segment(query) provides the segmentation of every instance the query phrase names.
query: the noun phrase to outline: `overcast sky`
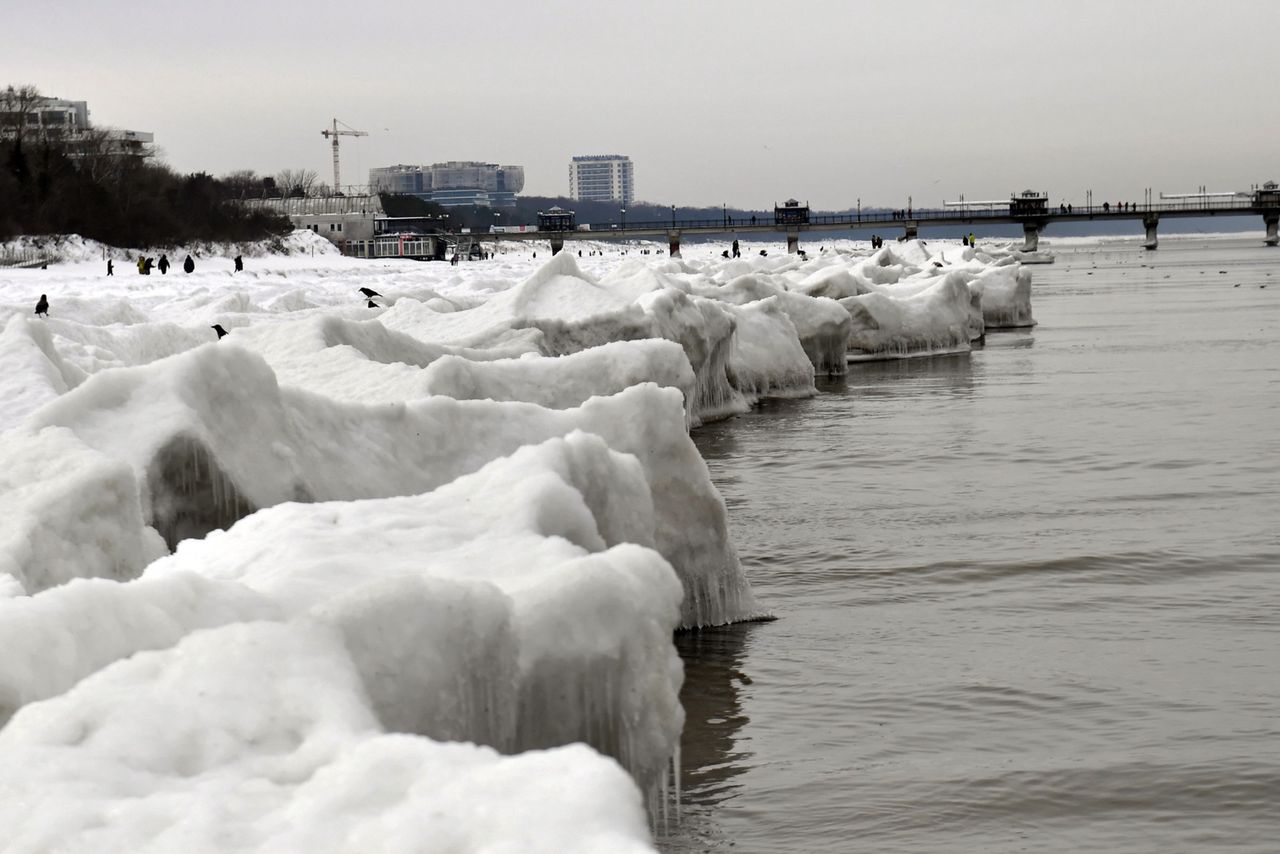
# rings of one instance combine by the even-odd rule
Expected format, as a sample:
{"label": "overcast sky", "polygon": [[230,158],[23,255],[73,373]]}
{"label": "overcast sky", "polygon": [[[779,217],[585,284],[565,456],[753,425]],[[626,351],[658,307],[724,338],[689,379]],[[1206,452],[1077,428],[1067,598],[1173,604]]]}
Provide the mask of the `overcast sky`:
{"label": "overcast sky", "polygon": [[46,94],[88,102],[94,123],[154,132],[164,160],[180,171],[313,169],[332,182],[331,148],[320,132],[335,117],[370,136],[341,139],[342,183],[365,183],[370,166],[480,159],[525,167],[526,194],[565,195],[570,156],[614,152],[633,158],[638,199],[663,203],[766,207],[791,195],[824,210],[863,205],[935,205],[944,200],[1001,198],[1025,188],[1045,189],[1053,200],[1141,200],[1144,187],[1167,192],[1241,189],[1280,176],[1280,111],[1276,107],[1280,2],[1271,0],[1057,2],[776,2],[490,0],[484,3],[256,0],[143,2],[139,0],[4,0],[0,85],[32,83]]}

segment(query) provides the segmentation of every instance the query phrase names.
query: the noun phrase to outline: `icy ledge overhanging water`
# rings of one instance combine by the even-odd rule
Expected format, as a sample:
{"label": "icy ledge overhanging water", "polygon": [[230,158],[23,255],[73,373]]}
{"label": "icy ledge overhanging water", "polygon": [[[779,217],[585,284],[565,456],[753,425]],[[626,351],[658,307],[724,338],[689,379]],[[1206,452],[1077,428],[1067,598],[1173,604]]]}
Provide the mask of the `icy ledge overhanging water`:
{"label": "icy ledge overhanging water", "polygon": [[[846,353],[881,358],[946,346],[964,350],[991,325],[1030,325],[1030,277],[1008,257],[911,243],[869,254],[844,249],[797,257],[694,261],[628,259],[588,273],[565,253],[515,283],[438,267],[354,266],[349,259],[261,259],[262,270],[237,279],[216,271],[186,279],[107,281],[71,268],[39,279],[55,310],[35,321],[17,299],[35,270],[0,277],[0,357],[8,406],[0,431],[0,770],[0,822],[22,851],[78,844],[108,849],[273,850],[372,850],[498,846],[551,851],[651,850],[642,793],[660,790],[679,741],[681,666],[670,641],[672,630],[760,616],[727,534],[726,511],[686,428],[743,410],[760,398],[815,394],[813,373],[843,373]],[[350,292],[370,284],[383,295],[377,309],[351,304]],[[205,322],[221,322],[233,336],[210,343]]]}

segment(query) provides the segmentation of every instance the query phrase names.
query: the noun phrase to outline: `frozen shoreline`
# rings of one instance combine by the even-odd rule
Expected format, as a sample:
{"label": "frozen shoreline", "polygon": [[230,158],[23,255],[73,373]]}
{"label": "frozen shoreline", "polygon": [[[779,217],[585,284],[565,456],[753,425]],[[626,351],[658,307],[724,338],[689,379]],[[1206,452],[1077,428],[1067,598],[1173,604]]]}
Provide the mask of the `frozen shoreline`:
{"label": "frozen shoreline", "polygon": [[[717,244],[688,244],[683,260],[587,244],[554,257],[527,245],[463,266],[342,258],[322,238],[299,232],[285,255],[247,253],[246,271],[234,274],[227,256],[198,257],[195,273],[141,276],[121,262],[107,279],[99,245],[68,238],[63,249],[81,259],[42,270],[0,268],[0,346],[7,408],[0,435],[0,637],[9,654],[0,665],[0,819],[32,848],[100,839],[127,850],[176,835],[202,850],[232,827],[250,849],[302,844],[287,816],[311,814],[315,839],[360,839],[365,849],[412,832],[411,808],[440,810],[446,827],[471,843],[521,844],[535,833],[543,850],[650,850],[642,792],[660,792],[679,739],[681,666],[670,642],[672,630],[763,616],[728,537],[727,510],[688,434],[689,427],[746,410],[762,398],[815,395],[814,374],[843,374],[847,357],[896,358],[968,349],[989,327],[1031,325],[1031,276],[1005,248],[910,241],[873,252],[864,244],[831,241],[818,252],[723,259]],[[448,779],[514,820],[485,826],[413,783],[422,773]],[[353,805],[373,754],[396,778],[377,804]],[[552,798],[536,793],[529,779],[549,773],[583,782]],[[273,797],[252,805],[218,794],[271,783]],[[592,830],[569,819],[571,805],[600,817]],[[481,778],[506,780],[482,797],[467,786]],[[49,318],[30,314],[38,293],[49,294]],[[36,803],[10,796],[39,778]]]}

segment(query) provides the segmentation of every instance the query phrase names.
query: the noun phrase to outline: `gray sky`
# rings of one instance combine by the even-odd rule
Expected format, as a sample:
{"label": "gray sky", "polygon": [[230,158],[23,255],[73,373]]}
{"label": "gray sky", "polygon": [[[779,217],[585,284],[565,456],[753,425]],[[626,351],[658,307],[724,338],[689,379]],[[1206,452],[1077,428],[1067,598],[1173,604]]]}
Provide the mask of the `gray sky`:
{"label": "gray sky", "polygon": [[1024,188],[1047,189],[1052,200],[1141,200],[1144,187],[1167,192],[1240,189],[1280,176],[1280,115],[1275,100],[1280,4],[1274,0],[1047,2],[1016,0],[881,2],[608,2],[536,0],[444,4],[430,0],[370,2],[67,0],[4,0],[0,85],[33,83],[45,94],[88,102],[94,123],[154,132],[166,163],[181,171],[314,169],[332,181],[331,148],[320,133],[334,117],[371,135],[341,140],[343,183],[364,183],[371,166],[480,159],[525,166],[527,194],[565,195],[571,155],[620,152],[634,159],[638,199],[663,203],[764,207],[791,195],[825,209],[863,205],[936,205],[943,200],[1000,198]]}

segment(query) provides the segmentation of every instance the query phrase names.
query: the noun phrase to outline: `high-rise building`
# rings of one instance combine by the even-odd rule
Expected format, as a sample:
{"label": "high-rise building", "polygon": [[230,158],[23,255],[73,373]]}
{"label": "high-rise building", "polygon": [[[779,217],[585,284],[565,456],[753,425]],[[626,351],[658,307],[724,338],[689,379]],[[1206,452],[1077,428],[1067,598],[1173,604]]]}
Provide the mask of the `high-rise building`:
{"label": "high-rise building", "polygon": [[524,181],[523,167],[470,161],[450,161],[425,167],[418,165],[398,165],[371,169],[369,175],[370,191],[413,195],[444,206],[469,206],[514,207],[516,195],[523,189]]}
{"label": "high-rise building", "polygon": [[633,164],[628,156],[614,155],[587,155],[573,157],[569,166],[570,197],[576,200],[613,201],[626,205],[631,204],[634,198]]}

